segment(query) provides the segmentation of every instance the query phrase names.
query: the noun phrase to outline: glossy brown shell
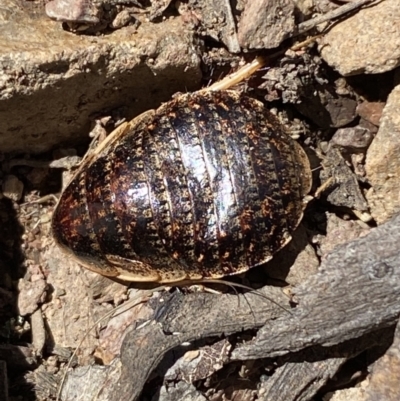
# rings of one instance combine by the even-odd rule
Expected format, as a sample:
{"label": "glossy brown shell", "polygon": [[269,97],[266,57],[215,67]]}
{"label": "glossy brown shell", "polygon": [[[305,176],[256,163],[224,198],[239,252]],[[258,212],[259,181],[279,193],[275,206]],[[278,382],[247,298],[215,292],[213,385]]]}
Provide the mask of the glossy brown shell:
{"label": "glossy brown shell", "polygon": [[217,278],[242,272],[267,261],[291,239],[291,234],[301,220],[305,204],[303,200],[311,185],[311,173],[308,160],[302,148],[285,133],[276,118],[257,101],[233,91],[183,94],[155,110],[147,112],[112,133],[84,162],[62,195],[54,213],[52,227],[56,242],[86,267],[104,275],[131,281],[176,282],[185,279]]}

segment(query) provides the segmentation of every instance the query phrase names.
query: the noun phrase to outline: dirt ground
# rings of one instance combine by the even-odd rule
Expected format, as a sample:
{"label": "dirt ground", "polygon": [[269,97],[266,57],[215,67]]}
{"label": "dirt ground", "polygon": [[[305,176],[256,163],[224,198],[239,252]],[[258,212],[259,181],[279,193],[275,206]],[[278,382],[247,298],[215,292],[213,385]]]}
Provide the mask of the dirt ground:
{"label": "dirt ground", "polygon": [[[400,219],[400,162],[398,156],[400,149],[400,13],[395,0],[357,1],[358,7],[343,14],[337,12],[349,4],[335,1],[164,1],[21,1],[6,0],[0,18],[8,33],[0,34],[0,43],[5,43],[0,55],[0,399],[5,401],[28,400],[181,400],[398,400],[400,396],[398,377],[400,370],[398,317],[400,313]],[[307,151],[313,171],[313,189],[304,217],[288,246],[277,253],[271,262],[228,280],[255,290],[216,284],[206,291],[202,286],[161,288],[149,292],[150,285],[126,285],[90,272],[60,252],[51,234],[51,220],[56,200],[95,136],[108,134],[123,122],[170,99],[175,93],[202,89],[236,71],[259,56],[265,61],[265,66],[233,87],[263,102]],[[316,26],[308,22],[324,15],[332,16]],[[114,308],[125,305],[125,310],[114,314]]]}

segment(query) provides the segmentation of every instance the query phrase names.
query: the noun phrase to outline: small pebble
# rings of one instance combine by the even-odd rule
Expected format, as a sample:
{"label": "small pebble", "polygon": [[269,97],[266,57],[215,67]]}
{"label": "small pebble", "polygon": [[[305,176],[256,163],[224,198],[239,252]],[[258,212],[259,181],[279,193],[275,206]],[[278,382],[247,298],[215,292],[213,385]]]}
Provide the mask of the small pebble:
{"label": "small pebble", "polygon": [[2,186],[2,191],[4,196],[14,201],[19,201],[22,197],[24,186],[22,182],[15,176],[13,175],[8,175],[4,180]]}
{"label": "small pebble", "polygon": [[47,214],[44,214],[40,216],[40,220],[41,224],[45,224],[49,222],[50,222],[51,218],[51,214],[49,213],[45,213]]}
{"label": "small pebble", "polygon": [[358,105],[356,110],[358,115],[366,120],[376,126],[379,126],[380,121],[385,103],[381,102],[368,102],[366,101]]}
{"label": "small pebble", "polygon": [[353,151],[366,149],[370,144],[372,142],[373,136],[370,131],[366,128],[357,126],[355,127],[351,127],[338,129],[331,139],[331,145],[338,146]]}

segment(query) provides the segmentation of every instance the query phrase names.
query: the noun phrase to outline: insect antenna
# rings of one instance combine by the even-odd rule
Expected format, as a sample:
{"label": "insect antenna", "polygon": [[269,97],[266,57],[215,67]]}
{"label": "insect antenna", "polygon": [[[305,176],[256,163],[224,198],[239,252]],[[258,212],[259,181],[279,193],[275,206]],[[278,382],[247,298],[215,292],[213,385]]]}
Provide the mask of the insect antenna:
{"label": "insect antenna", "polygon": [[[217,284],[223,284],[232,288],[233,288],[237,295],[238,294],[235,288],[239,288],[247,290],[254,294],[259,296],[265,300],[269,301],[270,302],[286,312],[292,315],[293,315],[291,311],[272,299],[261,292],[249,286],[247,286],[243,284],[231,282],[226,280],[218,279],[210,279],[206,278],[208,279],[198,280],[193,280],[189,282],[192,284],[203,284],[203,285],[208,283]],[[244,296],[245,298],[245,294],[243,294]]]}

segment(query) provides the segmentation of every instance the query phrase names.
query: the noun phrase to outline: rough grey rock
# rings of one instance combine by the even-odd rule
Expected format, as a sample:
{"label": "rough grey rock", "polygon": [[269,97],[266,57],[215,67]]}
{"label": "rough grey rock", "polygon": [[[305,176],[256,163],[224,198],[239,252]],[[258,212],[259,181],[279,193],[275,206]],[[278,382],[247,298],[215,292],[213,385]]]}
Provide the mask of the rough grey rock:
{"label": "rough grey rock", "polygon": [[47,286],[46,282],[42,279],[32,282],[22,279],[20,279],[18,283],[18,289],[19,293],[18,302],[18,311],[21,316],[25,316],[34,312],[38,307],[38,303],[42,303],[44,302],[46,287]]}
{"label": "rough grey rock", "polygon": [[361,10],[353,16],[337,24],[326,34],[321,43],[321,54],[325,61],[341,74],[345,76],[367,73],[380,73],[392,70],[400,65],[400,9],[398,0],[385,0]]}
{"label": "rough grey rock", "polygon": [[311,275],[317,272],[319,264],[318,258],[312,245],[308,243],[306,228],[301,224],[293,235],[293,239],[286,247],[276,254],[272,260],[265,265],[265,272],[270,277],[279,280],[283,280],[293,286],[298,285],[306,280]]}
{"label": "rough grey rock", "polygon": [[400,86],[397,86],[392,92],[388,99],[381,118],[379,131],[368,149],[365,166],[367,177],[373,188],[367,193],[367,197],[372,215],[378,223],[384,222],[400,210],[400,136],[400,116],[399,112],[400,104]]}
{"label": "rough grey rock", "polygon": [[357,114],[361,117],[366,120],[370,123],[376,126],[379,126],[381,115],[382,117],[382,112],[385,104],[382,102],[372,102],[364,101],[364,102],[358,105],[357,108]]}
{"label": "rough grey rock", "polygon": [[337,130],[331,139],[330,144],[352,152],[362,151],[366,149],[370,144],[373,139],[373,134],[366,128],[360,126],[351,127],[341,128]]}
{"label": "rough grey rock", "polygon": [[[338,390],[333,393],[329,393],[326,398],[326,401],[365,401],[364,395],[364,391],[362,388],[358,387],[353,387],[355,388],[348,388],[340,390]],[[325,397],[323,400],[325,401]]]}
{"label": "rough grey rock", "polygon": [[327,213],[327,225],[326,230],[327,234],[325,237],[321,236],[319,243],[319,255],[323,260],[339,245],[347,243],[360,237],[368,232],[369,228],[364,228],[355,221],[353,220],[344,220],[331,213]]}
{"label": "rough grey rock", "polygon": [[241,47],[245,49],[269,49],[278,47],[282,41],[289,37],[293,33],[295,28],[294,11],[294,3],[290,0],[255,0],[247,2],[242,16],[238,26],[238,38]]}
{"label": "rough grey rock", "polygon": [[63,30],[60,23],[49,20],[42,9],[36,9],[31,5],[20,7],[17,0],[3,0],[0,9],[0,149],[4,152],[14,151],[23,152],[43,152],[62,142],[75,142],[88,136],[91,121],[98,115],[108,115],[114,110],[119,109],[121,117],[129,119],[141,112],[157,106],[178,91],[194,90],[198,87],[201,75],[199,67],[200,62],[193,33],[186,29],[180,18],[174,18],[155,24],[144,21],[138,28],[130,26],[103,36],[81,36]]}
{"label": "rough grey rock", "polygon": [[367,385],[365,389],[365,397],[360,401],[373,401],[377,400],[396,401],[400,398],[400,385],[398,380],[400,373],[400,325],[398,322],[396,329],[392,346],[387,351],[384,356],[379,359],[374,365]]}

